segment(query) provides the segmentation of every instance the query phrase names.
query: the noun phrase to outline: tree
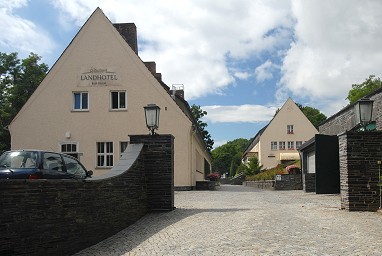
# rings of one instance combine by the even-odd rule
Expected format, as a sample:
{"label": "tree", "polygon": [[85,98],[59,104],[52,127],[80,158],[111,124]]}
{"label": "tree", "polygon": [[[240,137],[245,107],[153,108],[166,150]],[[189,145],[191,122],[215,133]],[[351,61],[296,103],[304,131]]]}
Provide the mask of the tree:
{"label": "tree", "polygon": [[213,169],[221,174],[227,173],[228,172],[231,177],[235,175],[238,167],[240,166],[242,157],[242,153],[245,149],[249,142],[247,139],[239,138],[241,139],[236,139],[216,148],[212,152],[212,165]]}
{"label": "tree", "polygon": [[262,170],[263,166],[259,164],[259,161],[257,157],[251,157],[249,160],[248,166],[247,164],[241,163],[241,164],[237,169],[237,174],[242,173],[246,176],[252,176],[258,174]]}
{"label": "tree", "polygon": [[44,63],[40,64],[38,63],[42,58],[32,52],[27,58],[20,61],[18,58],[17,53],[12,53],[8,54],[0,52],[0,151],[6,150],[10,150],[10,135],[6,128],[35,90],[45,76],[48,70],[48,66]]}
{"label": "tree", "polygon": [[318,128],[320,123],[326,120],[327,118],[324,114],[319,111],[318,109],[307,106],[302,106],[301,104],[297,103],[296,104],[308,119],[316,128],[317,130]]}
{"label": "tree", "polygon": [[206,115],[207,115],[207,112],[202,110],[200,106],[193,104],[191,107],[191,111],[193,116],[197,123],[198,128],[203,137],[205,143],[207,147],[207,150],[210,151],[212,150],[214,142],[206,128],[208,126],[207,123],[206,123],[200,120]]}
{"label": "tree", "polygon": [[348,99],[350,104],[354,103],[366,95],[369,94],[377,89],[381,87],[381,80],[378,76],[376,79],[375,75],[370,75],[363,83],[359,84],[354,84],[352,85],[352,89],[349,90],[347,99]]}

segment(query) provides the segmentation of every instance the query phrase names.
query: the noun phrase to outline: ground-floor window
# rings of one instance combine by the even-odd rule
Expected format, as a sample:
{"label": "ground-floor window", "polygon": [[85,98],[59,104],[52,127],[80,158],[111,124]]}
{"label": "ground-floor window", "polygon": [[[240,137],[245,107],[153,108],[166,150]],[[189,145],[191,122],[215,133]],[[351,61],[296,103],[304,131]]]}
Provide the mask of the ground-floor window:
{"label": "ground-floor window", "polygon": [[97,142],[97,167],[102,168],[108,168],[113,166],[113,151],[114,153],[113,146],[113,142]]}
{"label": "ground-floor window", "polygon": [[288,141],[288,150],[293,150],[294,148],[294,141]]}
{"label": "ground-floor window", "polygon": [[61,152],[74,157],[78,159],[79,158],[78,145],[76,142],[72,142],[68,143],[61,143]]}

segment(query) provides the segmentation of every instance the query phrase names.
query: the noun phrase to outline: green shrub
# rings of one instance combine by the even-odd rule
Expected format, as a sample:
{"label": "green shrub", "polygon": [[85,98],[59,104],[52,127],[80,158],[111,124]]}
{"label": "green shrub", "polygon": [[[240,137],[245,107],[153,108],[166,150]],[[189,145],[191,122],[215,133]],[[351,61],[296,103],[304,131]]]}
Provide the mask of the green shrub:
{"label": "green shrub", "polygon": [[275,167],[270,169],[261,171],[260,173],[255,175],[249,176],[246,177],[246,181],[250,181],[265,180],[274,180],[276,175],[279,174],[284,174],[286,173],[281,164],[280,164]]}

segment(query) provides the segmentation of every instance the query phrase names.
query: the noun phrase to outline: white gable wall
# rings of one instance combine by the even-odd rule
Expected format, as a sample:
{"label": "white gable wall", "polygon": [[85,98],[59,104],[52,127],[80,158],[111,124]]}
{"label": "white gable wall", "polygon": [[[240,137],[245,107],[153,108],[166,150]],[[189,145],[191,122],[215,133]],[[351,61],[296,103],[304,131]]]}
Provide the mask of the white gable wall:
{"label": "white gable wall", "polygon": [[[12,149],[33,148],[60,151],[60,142],[78,142],[79,151],[84,153],[81,160],[88,169],[92,169],[96,175],[105,172],[105,169],[95,169],[96,161],[96,142],[114,141],[114,163],[118,162],[119,150],[119,141],[128,141],[128,135],[141,134],[149,134],[145,124],[143,107],[150,103],[154,103],[161,107],[159,134],[172,134],[175,138],[175,186],[193,186],[197,160],[193,162],[194,147],[201,147],[197,144],[191,128],[191,122],[123,39],[99,8],[97,9],[50,71],[47,76],[13,121],[10,127],[12,138]],[[117,80],[107,82],[107,85],[100,85],[92,86],[81,81],[81,75],[93,68],[98,69],[105,69],[115,73]],[[115,111],[110,111],[110,93],[113,90],[127,91],[127,110]],[[79,112],[73,111],[73,92],[85,91],[89,93],[89,111]],[[204,153],[199,157],[208,159],[208,155]],[[70,132],[70,138],[65,137]],[[193,147],[190,141],[195,141]]]}
{"label": "white gable wall", "polygon": [[[300,141],[304,142],[312,138],[312,137],[319,132],[316,129],[301,111],[295,103],[289,98],[273,119],[269,124],[260,137],[261,146],[259,152],[259,160],[264,168],[271,168],[277,166],[280,162],[280,154],[291,153],[299,154],[296,148],[296,141]],[[293,134],[287,134],[287,125],[293,125]],[[277,141],[277,150],[271,150],[271,141]],[[279,141],[285,141],[285,150],[279,150]],[[288,141],[294,142],[294,150],[288,150]]]}

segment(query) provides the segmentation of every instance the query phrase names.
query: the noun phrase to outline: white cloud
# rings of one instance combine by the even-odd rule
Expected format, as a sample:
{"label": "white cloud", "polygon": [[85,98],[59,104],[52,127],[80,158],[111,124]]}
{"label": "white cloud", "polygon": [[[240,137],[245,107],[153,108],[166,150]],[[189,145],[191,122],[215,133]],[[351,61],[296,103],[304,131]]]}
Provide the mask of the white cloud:
{"label": "white cloud", "polygon": [[227,106],[221,106],[215,105],[213,106],[203,106],[202,109],[207,111],[207,115],[203,119],[208,122],[217,123],[228,123],[243,122],[252,123],[259,122],[270,121],[274,115],[278,107],[270,106],[270,107],[258,105],[249,105]]}
{"label": "white cloud", "polygon": [[242,59],[268,51],[272,51],[289,41],[290,33],[293,23],[290,15],[290,6],[289,1],[234,0],[218,1],[204,1],[200,0],[186,1],[163,0],[159,1],[142,0],[138,1],[122,1],[112,0],[108,1],[78,0],[54,0],[57,10],[62,12],[66,21],[73,21],[81,25],[94,9],[98,6],[102,9],[112,22],[134,22],[137,26],[139,40],[143,41],[139,46],[139,54],[144,61],[154,60],[157,64],[157,70],[163,74],[164,81],[168,84],[184,84],[188,100],[216,93],[220,93],[228,86],[235,84],[235,77],[240,79],[244,73],[233,74],[228,67],[227,58]]}
{"label": "white cloud", "polygon": [[24,19],[14,14],[14,10],[18,8],[24,7],[27,5],[27,1],[21,1],[14,0],[12,1],[0,1],[0,22],[1,26],[0,31],[0,43],[1,51],[6,52],[18,52],[21,56],[20,57],[27,55],[31,52],[37,53],[42,56],[51,52],[56,46],[53,40],[48,35],[48,33],[29,20]]}
{"label": "white cloud", "polygon": [[242,72],[238,71],[234,73],[234,76],[239,79],[241,80],[245,80],[249,78],[251,75],[251,74],[247,72]]}
{"label": "white cloud", "polygon": [[382,31],[382,1],[359,1],[355,0],[343,1],[303,1],[292,1],[292,10],[297,22],[295,29],[295,40],[285,57],[282,68],[283,76],[281,80],[281,91],[288,90],[298,97],[307,98],[320,109],[329,114],[339,111],[332,106],[342,106],[346,104],[345,98],[352,84],[363,82],[371,73],[381,77],[382,54],[381,50],[382,35],[379,31]]}
{"label": "white cloud", "polygon": [[268,60],[262,64],[263,65],[258,66],[255,70],[256,81],[261,83],[267,80],[273,79],[273,74],[278,67],[269,60]]}

